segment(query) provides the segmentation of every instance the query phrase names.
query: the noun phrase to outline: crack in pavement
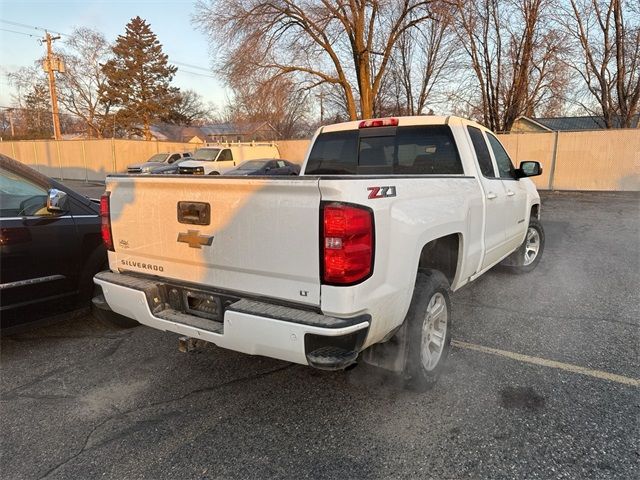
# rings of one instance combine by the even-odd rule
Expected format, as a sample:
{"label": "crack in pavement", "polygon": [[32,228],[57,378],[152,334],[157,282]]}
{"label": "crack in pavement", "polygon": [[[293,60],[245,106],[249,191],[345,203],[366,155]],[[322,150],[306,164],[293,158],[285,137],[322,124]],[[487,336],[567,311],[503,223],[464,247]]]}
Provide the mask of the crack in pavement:
{"label": "crack in pavement", "polygon": [[[92,437],[97,430],[112,420],[125,416],[138,411],[183,400],[190,396],[213,391],[232,385],[246,381],[258,379],[290,368],[296,364],[289,363],[284,366],[262,372],[257,373],[243,377],[235,378],[217,385],[195,389],[181,396],[136,407],[126,411],[118,412],[100,422],[90,431],[86,437],[82,447],[70,457],[50,469],[38,479],[42,480],[48,477],[67,464],[85,452],[89,450],[88,446]],[[103,445],[104,442],[98,445]]]}
{"label": "crack in pavement", "polygon": [[24,336],[16,335],[6,338],[6,341],[19,343],[32,342],[36,342],[42,339],[60,339],[64,340],[69,339],[106,339],[111,340],[129,336],[132,334],[130,333],[114,333],[113,332],[103,335],[94,335],[90,334],[84,335],[50,335]]}
{"label": "crack in pavement", "polygon": [[[86,359],[66,366],[60,367],[45,373],[21,385],[15,387],[5,392],[0,392],[0,400],[4,400],[13,396],[21,389],[31,387],[54,376],[59,373],[85,365]],[[101,361],[115,354],[126,339],[127,337],[119,338],[117,344],[106,349],[105,352],[94,359],[92,363]]]}
{"label": "crack in pavement", "polygon": [[5,402],[19,398],[23,399],[44,400],[52,400],[67,399],[76,398],[76,395],[65,395],[45,394],[41,395],[35,394],[15,394],[1,398],[0,397],[0,402]]}
{"label": "crack in pavement", "polygon": [[454,302],[454,305],[467,306],[467,307],[476,308],[478,307],[493,310],[497,310],[512,313],[531,315],[535,315],[539,317],[552,319],[573,320],[578,321],[582,320],[598,322],[607,322],[620,324],[637,328],[640,328],[640,325],[634,323],[621,320],[617,320],[592,317],[581,317],[557,315],[553,315],[535,312],[528,312],[517,309],[513,309],[506,307],[488,305],[480,303],[476,303]]}

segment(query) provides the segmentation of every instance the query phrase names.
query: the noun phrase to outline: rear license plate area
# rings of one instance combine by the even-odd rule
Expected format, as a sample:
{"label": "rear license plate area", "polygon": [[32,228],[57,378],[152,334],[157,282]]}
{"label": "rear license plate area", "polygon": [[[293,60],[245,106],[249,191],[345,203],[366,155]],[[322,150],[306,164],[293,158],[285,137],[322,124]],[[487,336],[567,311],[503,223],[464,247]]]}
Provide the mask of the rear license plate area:
{"label": "rear license plate area", "polygon": [[239,299],[211,292],[175,286],[168,285],[166,289],[168,302],[171,308],[177,311],[218,322],[223,322],[225,307],[237,301]]}
{"label": "rear license plate area", "polygon": [[185,312],[194,315],[216,321],[221,321],[222,316],[221,311],[221,302],[219,298],[211,294],[204,292],[187,290],[183,290],[183,303]]}

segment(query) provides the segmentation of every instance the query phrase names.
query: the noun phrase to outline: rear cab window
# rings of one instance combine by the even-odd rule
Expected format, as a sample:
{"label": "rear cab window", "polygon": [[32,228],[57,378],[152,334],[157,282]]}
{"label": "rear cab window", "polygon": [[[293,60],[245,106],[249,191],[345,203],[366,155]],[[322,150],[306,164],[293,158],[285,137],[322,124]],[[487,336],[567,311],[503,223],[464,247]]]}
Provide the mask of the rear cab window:
{"label": "rear cab window", "polygon": [[464,174],[459,154],[450,128],[445,125],[430,125],[426,126],[382,127],[323,133],[317,137],[308,160],[305,175],[366,175],[389,174],[412,175],[460,175]]}

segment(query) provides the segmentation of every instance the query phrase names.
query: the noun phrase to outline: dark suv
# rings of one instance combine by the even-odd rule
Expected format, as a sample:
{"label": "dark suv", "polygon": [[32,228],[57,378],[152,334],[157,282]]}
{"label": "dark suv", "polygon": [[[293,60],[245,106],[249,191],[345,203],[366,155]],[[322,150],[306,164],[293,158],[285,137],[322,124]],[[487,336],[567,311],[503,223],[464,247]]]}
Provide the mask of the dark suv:
{"label": "dark suv", "polygon": [[0,155],[0,312],[1,324],[4,329],[45,317],[81,306],[89,306],[94,292],[93,275],[106,267],[106,250],[102,243],[99,204],[71,190],[67,187],[4,155]]}

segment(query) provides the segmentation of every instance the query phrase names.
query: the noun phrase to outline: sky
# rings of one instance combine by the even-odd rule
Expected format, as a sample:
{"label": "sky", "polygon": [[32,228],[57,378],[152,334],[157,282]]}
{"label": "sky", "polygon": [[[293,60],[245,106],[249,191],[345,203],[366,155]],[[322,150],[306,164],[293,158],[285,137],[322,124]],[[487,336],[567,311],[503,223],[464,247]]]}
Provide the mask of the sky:
{"label": "sky", "polygon": [[[210,68],[214,63],[211,55],[210,42],[204,34],[193,27],[191,17],[195,13],[194,0],[0,0],[0,107],[11,106],[12,89],[5,75],[21,67],[32,66],[45,52],[45,46],[38,41],[45,33],[42,29],[68,34],[76,27],[83,26],[102,32],[110,42],[125,32],[125,26],[132,17],[139,16],[147,21],[163,46],[163,50],[178,69],[173,81],[175,86],[196,91],[207,101],[222,107],[226,100],[226,92]],[[54,53],[56,45],[65,40],[64,36],[54,44]]]}

